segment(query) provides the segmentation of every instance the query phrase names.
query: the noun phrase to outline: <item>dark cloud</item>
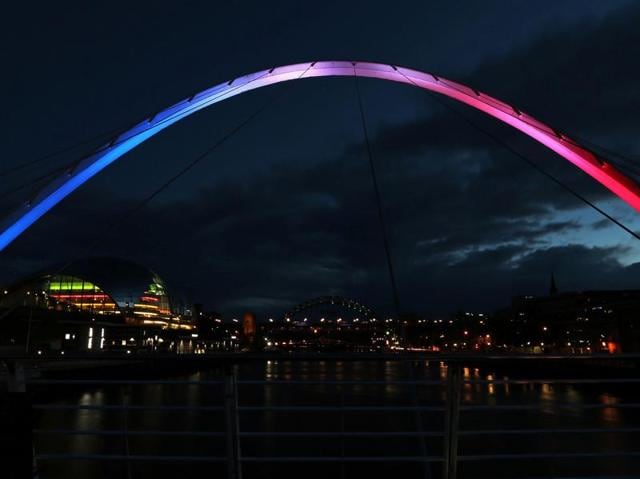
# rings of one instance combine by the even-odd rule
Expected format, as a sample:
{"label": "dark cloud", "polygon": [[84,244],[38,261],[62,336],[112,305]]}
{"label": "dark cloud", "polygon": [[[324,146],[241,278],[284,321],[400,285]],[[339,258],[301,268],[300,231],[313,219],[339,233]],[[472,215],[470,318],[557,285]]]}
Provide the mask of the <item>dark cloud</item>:
{"label": "dark cloud", "polygon": [[[392,303],[380,231],[352,82],[301,84],[299,95],[291,95],[257,123],[149,205],[129,217],[127,213],[174,172],[250,112],[264,97],[239,98],[235,104],[220,105],[219,116],[207,113],[142,147],[137,155],[110,168],[101,178],[69,198],[4,252],[0,282],[75,256],[112,255],[133,259],[152,267],[178,292],[227,313],[248,308],[274,314],[303,299],[328,293],[352,296],[380,311],[390,311]],[[611,228],[571,196],[420,92],[392,85],[361,82],[403,307],[407,310],[435,312],[504,306],[512,295],[544,293],[553,270],[562,289],[581,289],[637,287],[637,265],[622,261],[635,251],[617,239]],[[459,22],[474,32],[458,31],[469,49],[458,57],[452,46],[446,54],[424,42],[415,45],[433,49],[434,66],[564,129],[634,153],[638,119],[638,65],[633,54],[640,41],[640,8],[570,1],[550,3],[549,9],[527,7],[531,16],[518,27],[506,25],[498,33],[486,28],[486,42],[471,45],[479,26],[440,6],[441,20],[429,18],[436,32]],[[91,99],[105,114],[104,124],[120,119],[123,110],[143,114],[198,88],[208,70],[185,65],[196,53],[186,50],[177,70],[159,59],[163,46],[171,58],[179,58],[169,45],[196,45],[201,34],[182,31],[186,40],[174,32],[141,57],[140,44],[119,45],[124,58],[108,56],[105,63],[123,68],[124,79],[110,77],[127,98],[139,95],[131,104],[106,105],[88,85],[101,83],[99,61],[81,57],[87,75],[77,97]],[[364,33],[390,23],[382,15],[355,33],[347,15],[332,22],[333,34],[325,46],[298,33],[304,9],[250,12],[244,31],[229,34],[242,51],[263,39],[280,28],[273,41],[286,44],[292,38],[304,38],[286,54],[282,45],[274,49],[273,64],[288,62],[307,47],[310,55],[372,57],[425,68],[425,56],[406,47],[414,19],[405,16],[402,40],[385,31],[378,44],[364,41]],[[562,160],[508,128],[465,110],[472,119],[596,201],[609,200],[611,195]],[[233,76],[258,64],[257,53],[251,50],[244,61],[223,50],[217,75]],[[485,20],[492,25],[500,19],[523,20],[500,1],[484,3]],[[134,88],[129,67],[137,74],[170,68],[162,82],[152,75]],[[318,12],[307,26],[310,34],[320,32],[325,14]],[[84,52],[85,41],[62,33],[64,43]],[[87,41],[100,51],[106,48],[94,30]],[[77,118],[85,107],[76,101],[69,115]],[[174,11],[163,5],[154,19]],[[339,48],[344,42],[359,47],[347,52]],[[59,52],[73,73],[78,66]],[[578,19],[569,14],[579,7],[585,14]],[[613,240],[596,242],[597,235],[609,235]],[[46,92],[55,97],[60,92],[48,85]],[[267,15],[271,22],[256,22],[259,15]],[[66,26],[66,16],[61,13],[56,21]],[[126,38],[138,38],[147,26]],[[36,120],[31,128],[44,129]]]}

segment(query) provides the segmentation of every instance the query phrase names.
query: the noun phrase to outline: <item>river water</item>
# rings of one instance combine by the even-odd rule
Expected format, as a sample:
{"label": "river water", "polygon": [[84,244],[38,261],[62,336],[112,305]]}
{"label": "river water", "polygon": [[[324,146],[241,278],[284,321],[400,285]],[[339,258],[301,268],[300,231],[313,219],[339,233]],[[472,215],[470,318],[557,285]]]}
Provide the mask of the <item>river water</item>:
{"label": "river water", "polygon": [[[461,431],[562,428],[565,432],[517,434],[461,434],[459,444],[460,456],[491,454],[584,453],[640,450],[640,432],[566,432],[568,428],[640,428],[640,408],[614,408],[616,404],[634,402],[637,394],[632,386],[615,384],[570,385],[564,384],[462,384],[462,406],[535,404],[534,410],[462,410],[460,420]],[[285,361],[257,361],[238,366],[238,378],[260,380],[317,381],[321,384],[239,384],[238,395],[240,406],[444,406],[445,386],[396,384],[390,382],[411,379],[446,379],[447,366],[437,361],[413,363],[398,361]],[[244,456],[331,457],[354,456],[442,456],[443,448],[444,413],[440,411],[419,411],[409,408],[403,411],[243,411],[240,416],[241,433],[286,432],[412,432],[410,437],[385,436],[371,437],[340,435],[320,437],[242,437],[240,453]],[[222,406],[223,386],[214,384],[160,384],[116,385],[44,386],[34,390],[34,402],[42,404],[107,405]],[[222,432],[226,421],[222,411],[187,410],[163,411],[45,410],[36,412],[36,429]],[[117,455],[226,456],[225,437],[170,435],[81,435],[38,432],[35,437],[36,453],[112,454]],[[578,459],[521,459],[466,460],[459,463],[459,478],[502,477],[508,478],[559,477],[640,476],[640,458],[601,458],[585,456]],[[226,477],[226,463],[140,461],[129,464],[123,461],[41,461],[38,465],[41,479],[76,478],[138,478]],[[389,460],[372,463],[314,463],[248,462],[243,465],[243,478],[388,477],[441,478],[441,462],[424,464]],[[462,368],[466,381],[516,379],[521,375],[551,378],[545,371],[522,372],[512,367],[501,371],[486,366]],[[221,371],[213,367],[170,378],[196,381],[221,378]],[[321,381],[386,381],[390,384],[325,384]],[[422,431],[433,435],[419,436]]]}

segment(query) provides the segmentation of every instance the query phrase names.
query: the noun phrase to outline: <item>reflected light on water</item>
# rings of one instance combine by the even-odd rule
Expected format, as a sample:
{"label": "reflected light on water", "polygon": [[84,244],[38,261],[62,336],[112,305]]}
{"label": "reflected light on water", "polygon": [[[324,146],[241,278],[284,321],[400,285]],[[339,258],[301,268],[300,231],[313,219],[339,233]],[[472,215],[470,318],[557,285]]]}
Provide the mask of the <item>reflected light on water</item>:
{"label": "reflected light on water", "polygon": [[[472,392],[473,384],[469,383],[464,383],[463,386],[464,393],[463,398],[464,402],[471,402],[472,400]],[[469,380],[471,376],[470,372],[470,368],[464,366],[463,371],[463,376],[464,380]]]}
{"label": "reflected light on water", "polygon": [[277,379],[277,362],[275,361],[268,360],[266,363],[265,379],[268,380]]}
{"label": "reflected light on water", "polygon": [[439,365],[439,371],[440,379],[444,381],[447,377],[447,372],[448,368],[446,364],[444,362],[440,362]]}
{"label": "reflected light on water", "polygon": [[540,390],[540,399],[543,404],[541,409],[543,413],[552,414],[558,414],[558,409],[555,402],[556,400],[556,395],[554,389],[551,385],[547,383],[542,383]]}
{"label": "reflected light on water", "polygon": [[607,393],[600,395],[599,399],[602,403],[607,405],[611,405],[613,407],[606,407],[601,410],[601,419],[609,425],[619,425],[621,422],[621,412],[619,408],[615,407],[619,402],[618,398]]}
{"label": "reflected light on water", "polygon": [[555,396],[553,388],[550,384],[546,383],[545,383],[541,385],[541,399],[544,401],[551,401],[555,400]]}
{"label": "reflected light on water", "polygon": [[343,362],[338,360],[335,364],[335,378],[336,380],[341,381],[347,379],[345,376],[345,366]]}
{"label": "reflected light on water", "polygon": [[[100,428],[102,423],[105,419],[103,414],[97,414],[91,410],[85,410],[79,409],[74,414],[74,428],[80,430],[87,429]],[[104,405],[104,394],[102,390],[92,392],[87,392],[82,394],[77,405],[87,406]],[[92,447],[97,443],[97,438],[79,435],[71,438],[71,447],[77,451],[84,451],[88,447]]]}
{"label": "reflected light on water", "polygon": [[[488,383],[487,388],[489,396],[490,395],[494,395],[495,393],[495,387],[493,383]],[[489,381],[493,381],[494,380],[494,376],[492,374],[488,374],[487,376],[487,380]]]}
{"label": "reflected light on water", "polygon": [[[349,384],[338,386],[325,382],[336,380],[387,380],[402,381],[409,378],[446,379],[448,367],[442,362],[419,363],[417,371],[400,362],[382,361],[374,363],[355,361],[330,362],[302,361],[294,363],[285,359],[240,365],[238,374],[240,378],[273,380],[290,378],[296,381],[307,378],[315,383],[307,385],[239,385],[239,402],[244,405],[262,405],[266,406],[327,404],[347,406],[437,404],[438,399],[447,400],[445,384],[425,387],[411,385]],[[495,415],[490,412],[464,415],[465,429],[497,428],[583,428],[632,426],[633,412],[615,408],[617,404],[635,401],[633,389],[614,389],[616,396],[605,392],[610,386],[529,382],[522,381],[518,372],[491,366],[478,369],[473,366],[458,369],[464,380],[461,393],[464,403],[481,405],[528,404],[535,406],[530,412],[508,411]],[[246,415],[242,426],[248,430],[264,431],[359,430],[365,431],[414,430],[417,420],[438,431],[444,419],[442,412],[408,415],[404,412],[359,415],[347,413],[289,414],[273,409]],[[106,385],[103,390],[77,390],[67,394],[65,402],[86,406],[122,403],[151,405],[165,404],[213,405],[221,404],[223,388],[198,384],[193,386],[144,384],[140,385]],[[222,413],[193,416],[189,413],[165,415],[154,411],[132,411],[125,416],[122,412],[81,410],[65,417],[64,428],[77,429],[221,430],[224,426]],[[217,445],[204,444],[202,438],[182,438],[153,437],[132,440],[130,447],[121,436],[109,437],[71,436],[61,445],[55,437],[43,436],[36,446],[45,451],[62,447],[78,454],[104,451],[123,454],[131,448],[131,453],[178,449],[189,454],[204,447],[209,455]],[[541,435],[519,441],[504,438],[499,446],[508,453],[521,452],[526,448],[533,453],[556,446],[577,451],[630,449],[628,436],[611,431],[600,434]],[[320,454],[341,445],[332,435],[329,443],[313,443],[293,440],[285,444],[268,439],[253,441],[255,451],[251,450],[246,454],[277,455],[294,448]],[[468,447],[481,453],[495,452],[495,443],[484,437],[464,438]],[[405,455],[407,445],[400,441],[379,441],[383,449],[391,454]],[[86,464],[77,462],[65,477],[99,477],[88,473]],[[220,377],[217,369],[180,376],[194,381]],[[42,419],[50,427],[59,427],[59,414],[52,413]],[[593,402],[603,407],[595,409],[584,406]],[[225,447],[222,439],[219,444],[222,455]],[[198,391],[205,386],[213,393]],[[437,453],[439,445],[435,444],[432,449]],[[507,475],[497,474],[491,477],[503,477]]]}

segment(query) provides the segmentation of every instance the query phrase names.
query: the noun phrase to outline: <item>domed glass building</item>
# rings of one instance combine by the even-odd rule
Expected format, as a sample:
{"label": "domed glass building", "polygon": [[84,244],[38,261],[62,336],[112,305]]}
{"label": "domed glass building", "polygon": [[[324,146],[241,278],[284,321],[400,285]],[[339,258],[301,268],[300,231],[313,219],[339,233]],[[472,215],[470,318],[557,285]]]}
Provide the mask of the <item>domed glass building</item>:
{"label": "domed glass building", "polygon": [[7,303],[24,301],[24,294],[33,295],[37,306],[53,309],[72,311],[82,311],[97,315],[120,315],[128,321],[169,326],[177,312],[172,310],[171,303],[167,290],[161,278],[151,270],[134,262],[113,258],[91,258],[77,261],[64,265],[53,266],[7,289],[2,302]]}
{"label": "domed glass building", "polygon": [[40,330],[51,329],[51,325],[71,325],[62,332],[62,343],[74,340],[78,334],[87,338],[83,343],[89,349],[103,349],[107,341],[113,346],[149,345],[150,340],[163,342],[157,333],[165,330],[186,331],[194,328],[190,317],[186,317],[176,308],[162,279],[150,269],[133,262],[114,258],[89,258],[51,267],[4,289],[0,297],[0,313],[24,324],[26,316],[41,325]]}

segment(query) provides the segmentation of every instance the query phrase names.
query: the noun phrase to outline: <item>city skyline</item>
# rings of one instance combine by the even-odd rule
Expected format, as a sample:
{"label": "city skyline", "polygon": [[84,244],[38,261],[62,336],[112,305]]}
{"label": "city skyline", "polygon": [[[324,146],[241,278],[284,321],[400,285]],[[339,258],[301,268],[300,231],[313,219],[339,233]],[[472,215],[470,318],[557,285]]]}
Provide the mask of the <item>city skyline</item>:
{"label": "city skyline", "polygon": [[640,2],[632,0],[460,0],[453,2],[413,0],[238,1],[64,0],[60,2],[12,2],[4,6],[0,42],[3,150],[0,158],[0,474],[2,479],[223,477],[228,479],[301,478],[554,478],[637,477],[640,466],[638,399],[640,355],[640,67]]}
{"label": "city skyline", "polygon": [[[106,290],[111,288],[115,278],[129,282],[130,286],[116,288],[120,297],[126,298],[119,301],[122,305],[137,302],[140,291],[140,271],[146,271],[162,283],[167,292],[167,299],[176,313],[191,309],[196,305],[209,313],[215,312],[225,319],[239,318],[248,311],[256,315],[259,321],[265,322],[274,318],[282,320],[292,311],[308,302],[323,298],[336,297],[351,301],[370,311],[369,316],[374,312],[382,318],[409,315],[416,315],[427,318],[447,318],[464,311],[479,313],[492,314],[508,308],[514,300],[523,297],[543,297],[558,294],[574,294],[600,290],[594,287],[577,290],[562,289],[561,273],[558,280],[556,272],[552,271],[546,279],[546,287],[538,288],[536,294],[529,292],[502,298],[496,307],[483,309],[465,308],[461,305],[453,306],[447,311],[434,313],[426,306],[422,308],[404,309],[398,312],[392,309],[382,309],[375,302],[365,303],[356,295],[349,297],[341,295],[328,295],[321,292],[292,300],[283,306],[266,309],[255,308],[248,304],[239,304],[233,309],[224,309],[219,307],[202,297],[186,297],[179,291],[173,289],[170,280],[166,281],[154,271],[135,261],[106,257],[77,258],[67,263],[50,265],[37,271],[33,271],[11,283],[0,284],[0,291],[6,296],[39,278],[57,277],[59,281],[85,281],[89,289],[102,293],[106,283]],[[99,280],[94,284],[93,276],[97,271]],[[75,272],[78,268],[83,273],[78,276]],[[640,292],[640,288],[627,290]],[[136,288],[130,285],[137,284]],[[619,290],[610,289],[614,292]]]}

